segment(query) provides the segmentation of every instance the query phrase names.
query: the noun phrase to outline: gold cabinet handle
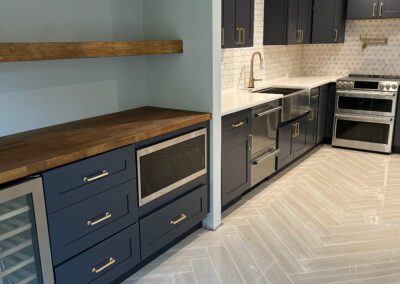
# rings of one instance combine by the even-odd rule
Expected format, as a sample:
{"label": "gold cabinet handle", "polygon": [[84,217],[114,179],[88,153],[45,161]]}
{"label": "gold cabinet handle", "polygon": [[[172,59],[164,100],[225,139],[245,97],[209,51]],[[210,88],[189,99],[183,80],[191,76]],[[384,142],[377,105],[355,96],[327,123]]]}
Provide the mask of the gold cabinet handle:
{"label": "gold cabinet handle", "polygon": [[246,124],[242,121],[240,121],[240,122],[232,124],[232,128],[238,128]]}
{"label": "gold cabinet handle", "polygon": [[114,264],[115,264],[116,260],[114,258],[110,257],[108,260],[108,263],[107,263],[101,267],[99,268],[95,268],[97,267],[92,268],[92,272],[98,274],[96,273],[100,273],[100,272]]}
{"label": "gold cabinet handle", "polygon": [[376,17],[376,12],[377,4],[378,3],[374,2],[373,7],[373,17]]}
{"label": "gold cabinet handle", "polygon": [[297,123],[297,135],[295,136],[299,136],[300,134],[300,123]]}
{"label": "gold cabinet handle", "polygon": [[236,29],[237,39],[236,44],[239,45],[241,44],[241,29],[237,27]]}
{"label": "gold cabinet handle", "polygon": [[245,45],[246,43],[246,29],[244,28],[242,28],[242,44]]}
{"label": "gold cabinet handle", "polygon": [[100,174],[94,175],[96,176],[84,177],[83,180],[85,182],[91,182],[105,177],[109,175],[109,172],[105,170],[103,170]]}
{"label": "gold cabinet handle", "polygon": [[182,213],[181,215],[171,220],[170,219],[170,224],[172,225],[176,225],[178,224],[187,218],[187,215]]}
{"label": "gold cabinet handle", "polygon": [[334,32],[334,42],[337,42],[338,40],[338,29],[335,29]]}
{"label": "gold cabinet handle", "polygon": [[304,40],[304,30],[301,30],[301,41],[303,44]]}
{"label": "gold cabinet handle", "polygon": [[299,30],[297,30],[296,38],[296,42],[299,43],[301,42],[301,31]]}
{"label": "gold cabinet handle", "polygon": [[104,217],[101,218],[93,221],[91,220],[87,221],[87,225],[90,226],[94,226],[111,218],[112,216],[112,214],[108,212],[106,212],[104,216]]}
{"label": "gold cabinet handle", "polygon": [[379,17],[382,17],[384,4],[382,1],[380,4],[379,15]]}
{"label": "gold cabinet handle", "polygon": [[224,32],[224,28],[222,28],[221,31],[221,44],[223,48],[224,46],[224,39],[225,37]]}

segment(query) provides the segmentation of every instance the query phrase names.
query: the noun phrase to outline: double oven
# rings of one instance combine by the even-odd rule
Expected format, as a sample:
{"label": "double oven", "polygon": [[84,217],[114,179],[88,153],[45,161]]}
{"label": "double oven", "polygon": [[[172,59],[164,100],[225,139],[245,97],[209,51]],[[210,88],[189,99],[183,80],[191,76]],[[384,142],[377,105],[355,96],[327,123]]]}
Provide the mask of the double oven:
{"label": "double oven", "polygon": [[400,78],[376,76],[350,75],[349,77],[338,80],[337,85],[334,126],[333,146],[345,147],[378,152],[390,153],[392,149],[396,110],[399,88]]}

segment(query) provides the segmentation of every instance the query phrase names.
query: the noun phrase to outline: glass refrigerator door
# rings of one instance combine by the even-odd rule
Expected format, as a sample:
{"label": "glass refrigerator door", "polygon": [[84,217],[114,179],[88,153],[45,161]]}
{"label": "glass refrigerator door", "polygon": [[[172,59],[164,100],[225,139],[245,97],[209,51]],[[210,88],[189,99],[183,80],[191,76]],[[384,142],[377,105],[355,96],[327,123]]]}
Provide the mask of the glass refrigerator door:
{"label": "glass refrigerator door", "polygon": [[53,283],[51,261],[49,257],[48,239],[48,235],[43,239],[43,234],[40,230],[47,232],[47,226],[43,228],[43,224],[46,218],[44,214],[44,203],[40,204],[43,198],[40,178],[40,184],[36,181],[20,185],[3,190],[0,190],[0,284],[29,283]]}

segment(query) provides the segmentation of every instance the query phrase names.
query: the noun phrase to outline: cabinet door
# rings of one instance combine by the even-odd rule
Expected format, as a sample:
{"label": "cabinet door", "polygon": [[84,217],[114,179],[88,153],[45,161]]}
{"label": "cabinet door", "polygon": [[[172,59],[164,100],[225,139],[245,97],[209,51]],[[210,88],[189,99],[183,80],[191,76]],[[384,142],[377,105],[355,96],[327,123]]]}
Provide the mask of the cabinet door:
{"label": "cabinet door", "polygon": [[335,1],[329,0],[315,0],[314,3],[313,26],[312,37],[312,43],[333,43],[335,35],[334,32],[334,19]]}
{"label": "cabinet door", "polygon": [[294,135],[294,131],[295,125],[293,124],[289,124],[278,129],[278,148],[280,151],[278,158],[277,165],[277,170],[281,169],[287,165],[293,160],[292,149],[292,140]]}
{"label": "cabinet door", "polygon": [[[288,0],[265,0],[264,9],[264,45],[283,45],[288,43],[287,29],[288,19],[287,20],[288,12]],[[295,25],[294,29],[296,32],[297,26],[297,14],[296,12],[294,20]],[[294,44],[296,41],[296,34],[294,34]]]}
{"label": "cabinet door", "polygon": [[238,141],[238,143],[232,145],[224,142],[222,153],[222,207],[228,203],[237,197],[249,188],[249,183],[250,179],[249,174],[249,147],[248,140],[244,140],[242,141]]}
{"label": "cabinet door", "polygon": [[322,143],[325,138],[325,132],[327,120],[328,106],[328,85],[325,85],[320,87],[319,95],[318,116],[318,123],[316,137],[316,143],[318,144]]}
{"label": "cabinet door", "polygon": [[298,15],[297,28],[300,32],[299,36],[300,38],[300,43],[310,43],[311,35],[312,5],[312,0],[298,0]]}
{"label": "cabinet door", "polygon": [[318,118],[319,92],[319,88],[315,88],[311,90],[310,112],[308,116],[307,125],[306,141],[307,145],[307,150],[310,150],[317,145],[317,129],[319,117]]}
{"label": "cabinet door", "polygon": [[334,17],[333,42],[338,43],[344,43],[345,39],[346,20],[347,8],[347,1],[345,0],[335,0],[334,3],[335,3],[334,12]]}
{"label": "cabinet door", "polygon": [[307,150],[307,132],[308,116],[305,116],[295,121],[297,125],[297,133],[296,137],[293,138],[292,147],[293,159],[296,159],[303,155]]}
{"label": "cabinet door", "polygon": [[[348,7],[347,18],[348,20],[365,19],[370,19],[377,18],[378,16],[378,0],[348,0]],[[397,0],[392,1],[396,3]]]}
{"label": "cabinet door", "polygon": [[398,0],[380,0],[379,7],[379,16],[382,18],[400,18],[400,1]]}
{"label": "cabinet door", "polygon": [[249,47],[253,45],[253,28],[254,0],[236,0],[236,23],[237,33],[237,43],[238,47]]}
{"label": "cabinet door", "polygon": [[334,115],[335,110],[336,90],[336,84],[329,84],[328,88],[327,101],[327,109],[325,117],[326,119],[325,133],[325,137],[328,138],[329,143],[331,142],[333,133]]}
{"label": "cabinet door", "polygon": [[287,44],[299,44],[300,42],[300,30],[298,26],[298,22],[299,0],[288,0],[287,13]]}
{"label": "cabinet door", "polygon": [[222,207],[234,199],[240,196],[245,191],[250,188],[250,156],[249,141],[250,123],[251,111],[246,111],[239,113],[222,118],[222,163],[221,167],[222,175]]}
{"label": "cabinet door", "polygon": [[222,0],[222,47],[225,48],[231,48],[235,47],[236,43],[236,24],[235,20],[236,14],[235,0]]}

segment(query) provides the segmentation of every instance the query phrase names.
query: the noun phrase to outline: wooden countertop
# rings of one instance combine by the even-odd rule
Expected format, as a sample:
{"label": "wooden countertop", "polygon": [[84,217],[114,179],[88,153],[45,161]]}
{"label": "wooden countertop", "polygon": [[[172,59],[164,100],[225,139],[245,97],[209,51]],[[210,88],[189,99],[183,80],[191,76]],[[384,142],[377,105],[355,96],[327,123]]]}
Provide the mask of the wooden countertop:
{"label": "wooden countertop", "polygon": [[127,111],[100,116],[45,128],[3,137],[0,137],[0,184],[8,182],[76,161],[85,158],[151,138],[206,121],[211,120],[211,114],[188,111],[148,107],[143,107]]}

